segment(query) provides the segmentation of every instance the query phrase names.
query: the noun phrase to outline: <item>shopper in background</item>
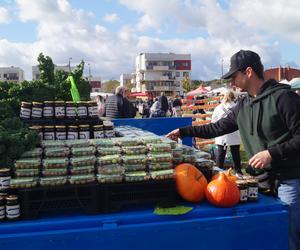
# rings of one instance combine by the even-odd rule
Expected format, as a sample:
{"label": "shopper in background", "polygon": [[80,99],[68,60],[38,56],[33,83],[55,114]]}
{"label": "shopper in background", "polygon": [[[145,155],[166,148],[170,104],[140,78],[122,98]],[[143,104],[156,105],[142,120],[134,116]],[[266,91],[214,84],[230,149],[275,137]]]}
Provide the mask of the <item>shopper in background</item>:
{"label": "shopper in background", "polygon": [[125,87],[121,86],[118,86],[115,91],[115,95],[110,96],[106,99],[105,106],[105,111],[104,116],[105,116],[112,119],[117,118],[131,118],[135,117],[136,113],[136,110],[132,103],[126,98],[126,91]]}
{"label": "shopper in background", "polygon": [[[239,131],[235,131],[235,132],[223,135],[215,138],[215,144],[217,145],[217,149],[216,162],[217,166],[223,169],[224,167],[224,162],[226,154],[227,148],[230,147],[230,151],[233,159],[235,173],[238,175],[242,175],[241,167],[240,150],[240,138]],[[236,105],[234,101],[235,101],[235,94],[231,91],[227,91],[224,96],[221,103],[215,109],[212,116],[212,123],[216,122],[222,118],[226,117],[229,113],[231,108],[232,108]]]}
{"label": "shopper in background", "polygon": [[97,95],[95,101],[96,99],[97,105],[98,116],[100,116],[100,117],[104,115],[105,111],[105,102],[104,97],[100,96],[102,95]]}
{"label": "shopper in background", "polygon": [[181,115],[181,109],[182,103],[180,98],[179,95],[176,95],[176,96],[172,104],[173,108],[172,109],[172,116],[177,117],[181,117],[182,113]]}
{"label": "shopper in background", "polygon": [[299,152],[300,146],[300,97],[285,84],[280,84],[273,79],[265,81],[263,73],[264,71],[259,55],[251,51],[241,50],[231,57],[231,63],[229,72],[222,77],[225,79],[231,78],[231,83],[243,91],[249,94],[241,99],[236,106],[232,108],[229,114],[215,123],[194,127],[190,126],[174,130],[167,135],[168,138],[175,140],[188,136],[192,136],[206,138],[211,138],[234,132],[239,129],[242,141],[249,159],[249,164],[253,171],[262,171],[270,175],[269,181],[276,180],[269,184],[275,185],[279,199],[289,205],[289,250],[300,250],[300,156]]}

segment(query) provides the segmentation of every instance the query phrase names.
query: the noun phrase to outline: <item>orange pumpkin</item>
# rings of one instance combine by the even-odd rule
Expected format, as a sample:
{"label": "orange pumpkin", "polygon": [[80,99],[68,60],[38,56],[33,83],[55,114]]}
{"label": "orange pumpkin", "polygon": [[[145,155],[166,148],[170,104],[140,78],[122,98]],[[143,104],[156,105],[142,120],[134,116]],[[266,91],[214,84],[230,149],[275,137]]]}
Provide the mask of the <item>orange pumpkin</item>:
{"label": "orange pumpkin", "polygon": [[222,207],[231,207],[235,205],[239,202],[240,198],[240,192],[238,188],[236,183],[229,180],[228,179],[224,173],[220,173],[218,178],[210,182],[207,186],[205,193],[206,197],[208,201],[217,206]]}
{"label": "orange pumpkin", "polygon": [[207,185],[207,181],[205,177],[200,170],[199,170],[194,166],[190,164],[186,163],[183,163],[178,165],[175,169],[175,173],[176,187],[177,191],[182,198],[188,201],[193,202],[198,202],[204,199],[205,197],[205,190]]}
{"label": "orange pumpkin", "polygon": [[[225,174],[228,180],[229,179],[231,181],[235,182],[238,178],[234,175],[233,174],[232,168],[229,168],[226,172]],[[214,175],[211,180],[213,180],[217,179],[220,175],[220,173],[218,173]]]}

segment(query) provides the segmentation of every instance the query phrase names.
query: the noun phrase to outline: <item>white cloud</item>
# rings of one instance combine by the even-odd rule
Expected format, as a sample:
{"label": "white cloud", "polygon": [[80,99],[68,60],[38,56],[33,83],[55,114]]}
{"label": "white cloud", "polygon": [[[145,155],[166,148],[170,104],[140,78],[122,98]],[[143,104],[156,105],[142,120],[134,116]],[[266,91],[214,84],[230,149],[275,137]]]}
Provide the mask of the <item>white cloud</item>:
{"label": "white cloud", "polygon": [[11,17],[9,12],[6,8],[2,7],[0,7],[0,24],[2,23],[7,24],[11,21]]}
{"label": "white cloud", "polygon": [[[189,0],[184,1],[174,0],[167,1],[155,0],[142,0],[136,1],[122,0],[118,1],[138,15],[140,21],[131,25],[125,23],[118,31],[113,32],[106,27],[104,23],[90,24],[96,19],[94,14],[81,9],[74,9],[67,0],[50,1],[46,0],[33,1],[29,0],[17,0],[19,17],[23,22],[34,21],[37,25],[37,40],[32,43],[13,43],[7,40],[0,40],[0,53],[1,61],[11,65],[20,66],[26,70],[26,78],[30,79],[31,66],[37,64],[36,58],[40,52],[50,56],[56,64],[67,64],[68,58],[72,57],[72,64],[78,63],[82,59],[89,63],[94,76],[98,75],[103,79],[119,78],[119,74],[134,72],[135,58],[139,53],[148,52],[159,52],[190,53],[192,57],[192,79],[210,79],[221,76],[221,60],[224,59],[224,73],[229,66],[230,55],[241,49],[251,49],[257,51],[262,57],[264,63],[273,66],[281,60],[278,42],[270,42],[269,33],[278,32],[279,36],[283,35],[284,29],[280,32],[270,28],[271,24],[261,24],[259,32],[257,30],[259,23],[251,13],[246,0],[241,0],[241,4],[236,0],[231,1],[227,9],[222,8],[216,0],[193,1]],[[183,38],[177,37],[177,30],[193,31],[201,30],[206,32],[205,36],[195,35],[189,38]],[[145,30],[151,29],[162,33],[168,31],[171,38],[165,39],[159,38],[160,33],[150,37]],[[267,14],[258,11],[259,2],[254,0],[254,9],[257,14],[257,19],[262,21]],[[286,21],[286,30],[292,30],[295,23]],[[280,20],[278,15],[276,22]]]}
{"label": "white cloud", "polygon": [[113,23],[118,21],[120,19],[118,15],[115,13],[108,14],[108,13],[104,15],[103,20],[107,22]]}

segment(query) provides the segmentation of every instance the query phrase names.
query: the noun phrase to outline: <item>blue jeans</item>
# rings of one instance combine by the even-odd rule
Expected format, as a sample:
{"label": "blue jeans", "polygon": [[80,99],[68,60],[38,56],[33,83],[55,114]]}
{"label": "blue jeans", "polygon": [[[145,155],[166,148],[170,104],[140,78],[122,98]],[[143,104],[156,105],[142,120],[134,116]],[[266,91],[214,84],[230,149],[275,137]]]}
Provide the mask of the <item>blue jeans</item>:
{"label": "blue jeans", "polygon": [[289,180],[281,181],[278,188],[278,196],[280,200],[288,204],[289,206],[289,250],[299,250],[300,248],[300,179],[293,179]]}

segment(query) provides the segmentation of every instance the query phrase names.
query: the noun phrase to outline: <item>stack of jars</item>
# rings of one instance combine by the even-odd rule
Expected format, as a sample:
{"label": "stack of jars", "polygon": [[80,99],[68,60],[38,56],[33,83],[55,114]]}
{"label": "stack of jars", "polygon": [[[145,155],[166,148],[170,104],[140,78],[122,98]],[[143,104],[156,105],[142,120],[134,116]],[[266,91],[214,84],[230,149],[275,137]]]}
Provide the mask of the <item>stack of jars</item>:
{"label": "stack of jars", "polygon": [[21,102],[20,118],[25,119],[42,119],[40,118],[49,119],[76,119],[97,118],[98,116],[98,110],[97,103],[93,101],[83,102],[72,102],[66,101],[68,102],[60,101],[46,101],[42,102]]}

